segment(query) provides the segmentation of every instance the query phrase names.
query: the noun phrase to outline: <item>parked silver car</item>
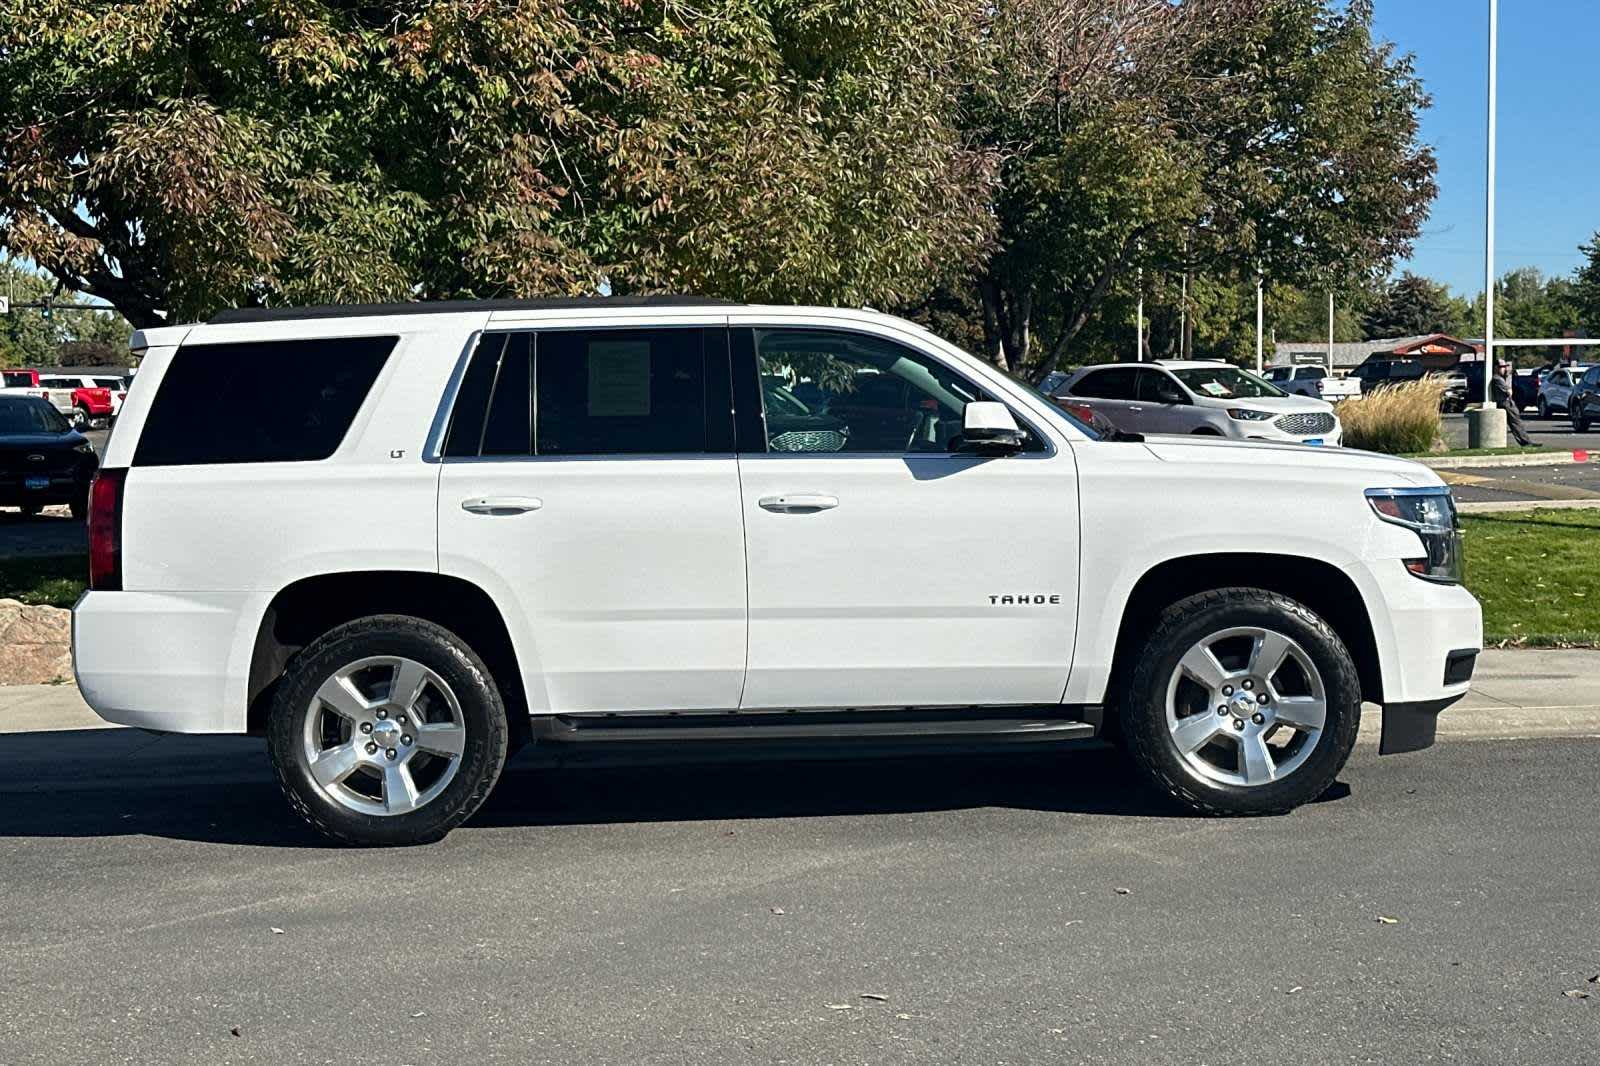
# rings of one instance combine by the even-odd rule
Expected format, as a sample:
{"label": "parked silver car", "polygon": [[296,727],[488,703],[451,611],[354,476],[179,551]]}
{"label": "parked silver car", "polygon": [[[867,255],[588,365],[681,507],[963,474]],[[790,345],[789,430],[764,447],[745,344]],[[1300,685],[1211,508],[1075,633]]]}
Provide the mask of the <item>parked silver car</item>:
{"label": "parked silver car", "polygon": [[1053,393],[1102,414],[1120,430],[1150,434],[1195,434],[1337,446],[1342,442],[1342,429],[1330,403],[1321,400],[1287,394],[1264,379],[1221,361],[1160,361],[1149,363],[1097,365],[1080,369]]}

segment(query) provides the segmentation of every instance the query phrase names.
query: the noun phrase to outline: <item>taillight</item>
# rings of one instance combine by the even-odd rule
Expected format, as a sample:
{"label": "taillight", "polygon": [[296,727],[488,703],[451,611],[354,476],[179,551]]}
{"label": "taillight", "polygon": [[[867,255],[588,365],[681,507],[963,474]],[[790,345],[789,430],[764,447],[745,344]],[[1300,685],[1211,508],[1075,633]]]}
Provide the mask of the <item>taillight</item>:
{"label": "taillight", "polygon": [[121,544],[121,520],[126,470],[101,468],[93,480],[90,490],[88,524],[89,554],[89,589],[96,591],[113,591],[122,589]]}

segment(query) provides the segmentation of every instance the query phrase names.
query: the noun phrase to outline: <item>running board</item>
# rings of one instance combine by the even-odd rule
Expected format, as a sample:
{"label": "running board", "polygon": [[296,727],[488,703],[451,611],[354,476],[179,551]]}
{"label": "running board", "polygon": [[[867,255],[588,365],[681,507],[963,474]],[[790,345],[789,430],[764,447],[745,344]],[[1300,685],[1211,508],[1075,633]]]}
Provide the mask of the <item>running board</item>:
{"label": "running board", "polygon": [[531,721],[537,741],[561,744],[689,742],[744,742],[847,741],[953,743],[1039,743],[1092,740],[1098,731],[1092,722],[1061,716],[1067,708],[1051,706],[1046,713],[1026,713],[1030,708],[1010,708],[989,712],[953,711],[814,711],[535,716]]}

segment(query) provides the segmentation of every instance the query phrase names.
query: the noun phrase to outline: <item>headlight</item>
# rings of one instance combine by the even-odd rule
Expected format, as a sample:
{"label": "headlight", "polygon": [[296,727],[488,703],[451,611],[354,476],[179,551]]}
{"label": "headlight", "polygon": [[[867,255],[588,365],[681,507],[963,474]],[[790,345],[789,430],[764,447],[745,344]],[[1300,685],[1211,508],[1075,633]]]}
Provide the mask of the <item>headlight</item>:
{"label": "headlight", "polygon": [[1444,583],[1460,583],[1463,577],[1462,539],[1454,501],[1447,487],[1367,489],[1365,494],[1372,509],[1382,520],[1412,529],[1419,537],[1426,556],[1404,560],[1406,568],[1415,575],[1427,580]]}
{"label": "headlight", "polygon": [[1227,409],[1227,415],[1235,420],[1250,421],[1267,421],[1274,417],[1273,413],[1249,409]]}

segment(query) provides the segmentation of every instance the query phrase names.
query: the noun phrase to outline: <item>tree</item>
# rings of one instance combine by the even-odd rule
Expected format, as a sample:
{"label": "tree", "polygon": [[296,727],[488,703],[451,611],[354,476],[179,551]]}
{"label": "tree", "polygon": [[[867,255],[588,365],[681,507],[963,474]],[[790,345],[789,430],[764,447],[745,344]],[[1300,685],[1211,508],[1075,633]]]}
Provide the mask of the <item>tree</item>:
{"label": "tree", "polygon": [[1465,303],[1451,296],[1446,286],[1405,271],[1399,279],[1380,287],[1375,299],[1364,317],[1366,336],[1370,338],[1394,338],[1439,333],[1454,334],[1466,328]]}
{"label": "tree", "polygon": [[1597,232],[1589,242],[1580,246],[1580,251],[1586,258],[1586,262],[1573,272],[1571,295],[1574,312],[1580,323],[1592,331],[1600,331],[1600,232]]}
{"label": "tree", "polygon": [[977,130],[1004,154],[996,243],[978,278],[992,359],[1036,377],[1057,364],[1097,311],[1141,270],[1149,277],[1203,272],[1220,282],[1247,281],[1259,272],[1279,285],[1347,288],[1381,274],[1410,248],[1435,193],[1433,153],[1418,141],[1418,115],[1428,101],[1409,58],[1372,39],[1370,4],[1353,2],[1343,12],[1318,0],[1202,0],[1175,5],[1162,0],[1009,0],[996,5],[998,26],[1015,28],[1015,43],[1001,52],[994,85],[974,109]]}
{"label": "tree", "polygon": [[[11,313],[0,317],[0,366],[50,367],[66,363],[68,353],[81,353],[81,362],[97,364],[125,364],[130,327],[126,321],[114,313],[89,309],[77,294],[61,292],[47,279],[10,263],[0,264],[0,292],[13,298]],[[52,306],[48,318],[39,308],[19,306],[49,302]]]}
{"label": "tree", "polygon": [[736,297],[893,304],[917,301],[940,279],[967,269],[988,233],[989,153],[969,146],[951,121],[970,63],[974,0],[709,0],[529,0],[496,6],[473,0],[291,5],[267,0],[0,0],[0,245],[35,262],[67,287],[109,299],[138,326],[198,317],[231,304],[654,290],[684,286]]}

